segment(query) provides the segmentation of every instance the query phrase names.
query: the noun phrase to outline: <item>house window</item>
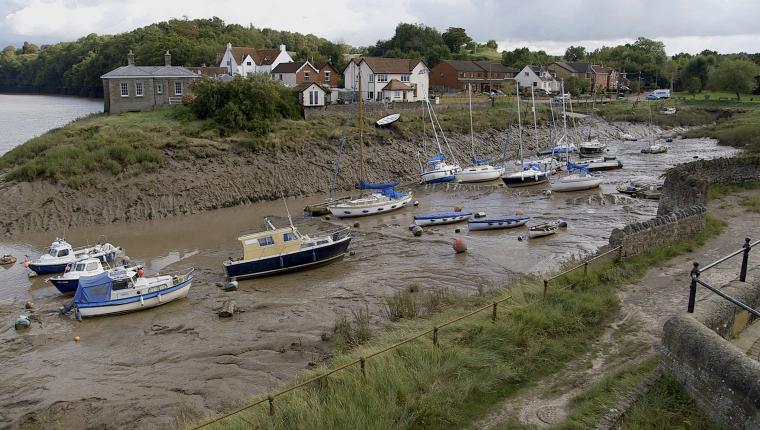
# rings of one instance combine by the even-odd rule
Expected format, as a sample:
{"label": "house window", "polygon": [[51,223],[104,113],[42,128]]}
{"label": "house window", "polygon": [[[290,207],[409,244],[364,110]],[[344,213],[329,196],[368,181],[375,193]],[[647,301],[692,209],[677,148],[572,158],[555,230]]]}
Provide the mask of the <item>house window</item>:
{"label": "house window", "polygon": [[266,236],[268,237],[260,238],[258,239],[258,243],[260,247],[262,247],[269,246],[274,244],[273,238],[270,236]]}
{"label": "house window", "polygon": [[[459,78],[464,78],[464,74],[463,72],[459,72]],[[443,73],[441,73],[442,78],[443,77]]]}
{"label": "house window", "polygon": [[143,95],[143,83],[141,82],[136,82],[135,85],[135,95],[139,97],[142,97]]}
{"label": "house window", "polygon": [[309,92],[309,105],[318,105],[319,103],[319,95],[318,91],[314,90],[313,90]]}
{"label": "house window", "polygon": [[401,75],[401,82],[409,82],[410,80],[410,75]]}
{"label": "house window", "polygon": [[537,85],[537,81],[533,81],[533,86],[536,87]]}
{"label": "house window", "polygon": [[175,82],[175,95],[182,95],[183,91],[182,84],[182,82]]}
{"label": "house window", "polygon": [[378,74],[377,77],[377,82],[387,82],[388,80],[388,78],[386,74]]}
{"label": "house window", "polygon": [[304,71],[304,81],[310,81],[310,72],[308,71]]}
{"label": "house window", "polygon": [[247,62],[246,63],[247,66],[251,66],[252,64],[253,63],[249,61]]}
{"label": "house window", "polygon": [[282,74],[278,74],[278,76],[277,74],[278,80],[282,81],[283,79],[283,78]]}
{"label": "house window", "polygon": [[369,90],[367,99],[369,100],[373,99],[374,95],[374,94],[371,90],[370,92]]}
{"label": "house window", "polygon": [[331,74],[330,71],[325,71],[325,76],[324,81],[326,82],[330,82],[331,78]]}
{"label": "house window", "polygon": [[394,97],[396,98],[400,98],[401,96],[401,92],[399,91],[395,91]]}
{"label": "house window", "polygon": [[523,73],[525,73],[525,76],[529,76],[529,72],[527,71]]}
{"label": "house window", "polygon": [[121,96],[124,97],[128,97],[129,95],[128,83],[122,82],[120,85]]}
{"label": "house window", "polygon": [[163,84],[159,83],[157,84],[156,85],[156,92],[158,95],[162,95],[163,93]]}
{"label": "house window", "polygon": [[374,82],[374,76],[373,74],[369,74],[368,78],[368,82]]}

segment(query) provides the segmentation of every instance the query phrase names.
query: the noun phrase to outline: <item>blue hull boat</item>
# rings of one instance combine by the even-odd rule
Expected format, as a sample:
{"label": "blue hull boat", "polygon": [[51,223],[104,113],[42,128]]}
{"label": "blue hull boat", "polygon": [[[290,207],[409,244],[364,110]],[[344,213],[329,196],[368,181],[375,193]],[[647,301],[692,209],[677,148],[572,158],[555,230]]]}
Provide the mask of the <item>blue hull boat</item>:
{"label": "blue hull boat", "polygon": [[473,231],[480,230],[484,230],[503,229],[519,227],[525,225],[530,218],[525,216],[516,216],[512,217],[508,217],[489,219],[470,220],[468,223],[469,230]]}
{"label": "blue hull boat", "polygon": [[79,285],[79,279],[50,279],[49,282],[54,285],[57,290],[61,293],[65,295],[73,295],[76,291]]}
{"label": "blue hull boat", "polygon": [[[60,263],[60,262],[46,264],[41,261],[45,260],[36,260],[28,263],[28,268],[30,269],[39,275],[62,273],[71,262]],[[114,250],[101,255],[95,256],[102,262],[112,262],[117,257],[118,251]]]}

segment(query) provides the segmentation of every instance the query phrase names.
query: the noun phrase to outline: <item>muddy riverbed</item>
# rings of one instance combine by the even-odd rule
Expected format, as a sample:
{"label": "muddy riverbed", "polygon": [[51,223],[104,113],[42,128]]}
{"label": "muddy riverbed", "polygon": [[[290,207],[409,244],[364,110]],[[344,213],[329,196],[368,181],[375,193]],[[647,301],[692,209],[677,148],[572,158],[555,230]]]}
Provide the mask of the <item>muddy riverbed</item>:
{"label": "muddy riverbed", "polygon": [[[336,316],[367,305],[375,323],[381,322],[379,308],[382,298],[414,283],[424,288],[447,288],[470,292],[507,282],[519,273],[539,273],[555,270],[563,261],[588,254],[605,245],[612,229],[634,221],[648,219],[656,213],[655,201],[633,199],[615,192],[615,183],[633,176],[655,177],[672,165],[691,160],[694,155],[707,159],[734,154],[735,149],[718,146],[713,140],[675,140],[668,155],[640,155],[641,142],[610,142],[610,151],[625,164],[625,169],[606,173],[601,190],[546,195],[543,188],[509,190],[499,184],[418,186],[412,187],[420,207],[360,220],[351,248],[356,254],[319,269],[276,277],[241,282],[239,292],[224,292],[214,285],[224,280],[221,261],[240,252],[236,237],[261,225],[263,216],[274,214],[276,223],[285,223],[283,202],[260,203],[159,220],[71,229],[64,234],[75,245],[106,239],[123,247],[131,258],[145,262],[149,272],[196,267],[196,279],[187,299],[150,310],[126,315],[81,321],[57,315],[57,308],[66,301],[42,278],[29,279],[20,265],[0,269],[0,357],[4,369],[0,377],[0,426],[45,427],[53,422],[64,427],[116,427],[177,426],[179,420],[217,412],[249,396],[282,385],[302,369],[329,358],[330,350],[322,335],[331,333]],[[503,216],[521,209],[536,222],[561,218],[569,221],[567,230],[545,239],[518,241],[525,229],[470,234],[464,224],[429,229],[419,238],[413,238],[407,229],[414,213],[448,210],[454,206]],[[37,255],[49,244],[56,232],[22,234],[0,242],[0,254]],[[330,227],[331,221],[300,218],[300,207],[321,200],[323,196],[287,200],[299,226],[306,232]],[[32,329],[17,333],[12,326],[27,299],[34,302]],[[226,299],[234,299],[242,311],[231,319],[220,319],[215,313]],[[453,237],[464,237],[470,251],[456,256],[450,248]]]}

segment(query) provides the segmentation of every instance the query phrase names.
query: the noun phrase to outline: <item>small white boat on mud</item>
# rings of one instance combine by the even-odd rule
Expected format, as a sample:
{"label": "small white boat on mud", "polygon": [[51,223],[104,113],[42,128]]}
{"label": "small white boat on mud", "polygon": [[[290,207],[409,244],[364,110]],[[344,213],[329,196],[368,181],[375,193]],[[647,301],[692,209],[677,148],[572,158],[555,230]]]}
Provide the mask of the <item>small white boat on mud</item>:
{"label": "small white boat on mud", "polygon": [[618,160],[613,156],[605,157],[593,159],[585,159],[580,162],[579,165],[585,165],[589,172],[611,170],[623,168],[622,162]]}
{"label": "small white boat on mud", "polygon": [[397,113],[395,114],[388,115],[376,121],[376,125],[378,128],[382,128],[387,127],[389,126],[400,118],[400,114]]}
{"label": "small white boat on mud", "polygon": [[557,233],[560,227],[566,227],[567,223],[561,220],[556,220],[558,221],[549,222],[536,225],[529,227],[528,235],[530,239],[548,236]]}
{"label": "small white boat on mud", "polygon": [[78,287],[73,299],[61,309],[61,313],[67,313],[73,310],[77,318],[109,315],[136,311],[158,306],[186,297],[192,284],[193,276],[193,268],[181,272],[177,272],[149,277],[139,277],[137,271],[126,269],[115,271],[110,274],[104,273],[93,276],[80,278]]}
{"label": "small white boat on mud", "polygon": [[666,144],[660,143],[653,143],[646,147],[641,150],[641,153],[648,154],[658,154],[665,153],[668,151],[668,147]]}
{"label": "small white boat on mud", "polygon": [[87,258],[96,258],[103,262],[109,262],[114,260],[117,255],[121,253],[121,248],[108,243],[99,244],[77,248],[73,248],[68,242],[61,238],[57,238],[51,244],[47,253],[34,260],[22,263],[27,267],[39,275],[44,274],[60,273],[64,271],[69,264]]}
{"label": "small white boat on mud", "polygon": [[413,224],[420,226],[443,225],[461,222],[469,220],[472,215],[472,212],[458,211],[454,211],[455,212],[438,213],[418,215],[414,216],[414,220]]}
{"label": "small white boat on mud", "polygon": [[594,175],[587,173],[573,173],[558,179],[558,180],[551,184],[552,191],[561,192],[569,192],[586,190],[599,187],[604,179],[600,176]]}
{"label": "small white boat on mud", "polygon": [[532,164],[526,168],[526,169],[508,174],[502,177],[503,183],[509,187],[521,187],[539,185],[548,182],[548,173],[539,167]]}
{"label": "small white boat on mud", "polygon": [[638,139],[632,135],[628,133],[624,132],[620,132],[619,137],[621,140],[626,141],[637,141]]}
{"label": "small white boat on mud", "polygon": [[506,217],[494,218],[487,218],[471,220],[468,221],[468,227],[470,231],[477,231],[514,228],[525,225],[530,218],[526,216],[504,216]]}

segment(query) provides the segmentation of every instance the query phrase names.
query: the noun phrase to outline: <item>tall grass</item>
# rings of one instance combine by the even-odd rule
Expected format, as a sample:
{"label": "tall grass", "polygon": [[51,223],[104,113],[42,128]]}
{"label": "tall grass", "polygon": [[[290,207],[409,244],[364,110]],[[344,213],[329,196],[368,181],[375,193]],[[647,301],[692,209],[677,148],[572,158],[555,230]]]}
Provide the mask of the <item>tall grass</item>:
{"label": "tall grass", "polygon": [[688,131],[684,136],[693,138],[702,137],[710,137],[716,139],[722,144],[745,149],[749,152],[756,153],[760,152],[760,110],[751,110],[746,112],[738,113],[728,118],[724,119],[713,125]]}
{"label": "tall grass", "polygon": [[[226,419],[210,428],[240,429],[249,428],[296,429],[329,428],[333,429],[458,428],[469,424],[499,400],[515,393],[538,379],[556,373],[569,361],[586,353],[617,308],[616,287],[640,278],[648,268],[662,264],[668,257],[692,248],[720,231],[721,223],[711,219],[705,231],[690,240],[628,259],[621,263],[603,262],[590,267],[586,277],[579,270],[566,278],[575,288],[554,288],[546,298],[542,297],[543,285],[536,279],[522,283],[521,287],[497,291],[493,298],[512,297],[512,301],[500,304],[497,321],[492,324],[487,311],[440,330],[438,348],[427,336],[367,360],[365,377],[355,365],[320,381],[276,398],[274,416],[267,416],[266,405],[261,405]],[[475,304],[488,303],[492,298],[473,297],[447,307],[425,319],[402,320],[389,331],[365,345],[335,357],[332,366],[338,366],[463,314]],[[327,367],[299,375],[298,382],[322,373]]]}

